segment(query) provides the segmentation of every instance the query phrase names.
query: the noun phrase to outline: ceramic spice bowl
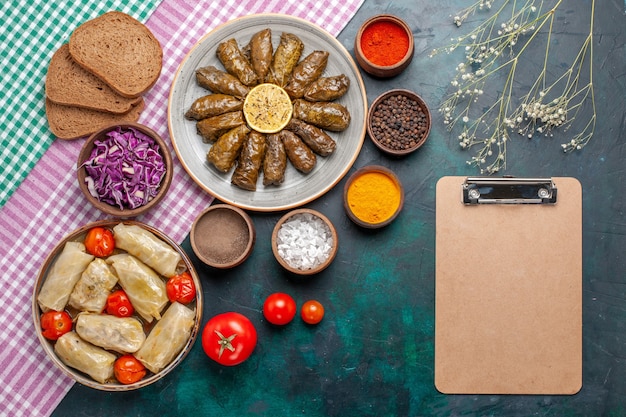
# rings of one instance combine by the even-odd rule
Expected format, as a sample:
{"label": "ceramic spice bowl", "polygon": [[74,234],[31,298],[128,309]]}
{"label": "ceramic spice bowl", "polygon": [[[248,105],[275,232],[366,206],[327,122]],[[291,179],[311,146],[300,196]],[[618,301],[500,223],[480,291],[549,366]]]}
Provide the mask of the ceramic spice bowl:
{"label": "ceramic spice bowl", "polygon": [[321,213],[312,209],[302,208],[287,212],[276,224],[273,231],[271,242],[274,255],[281,266],[293,274],[307,276],[318,273],[327,268],[335,258],[338,248],[338,238],[336,230],[331,221]]}
{"label": "ceramic spice bowl", "polygon": [[79,154],[77,164],[77,174],[79,186],[88,201],[101,211],[112,216],[122,218],[131,218],[143,214],[158,204],[166,194],[171,184],[173,173],[172,157],[167,144],[156,132],[144,125],[137,123],[127,123],[108,126],[96,132],[87,139]]}
{"label": "ceramic spice bowl", "polygon": [[198,215],[191,227],[190,241],[192,248],[197,257],[205,264],[218,269],[226,269],[235,267],[241,264],[251,255],[256,239],[256,232],[252,219],[243,209],[227,204],[216,204],[208,208]]}
{"label": "ceramic spice bowl", "polygon": [[383,166],[371,165],[359,169],[350,176],[344,187],[344,207],[347,215],[353,222],[362,227],[372,229],[384,227],[391,223],[398,215],[402,209],[404,201],[404,193],[402,184],[394,172]]}
{"label": "ceramic spice bowl", "polygon": [[364,71],[376,77],[383,78],[395,77],[408,67],[412,60],[414,53],[414,41],[411,29],[403,20],[395,16],[387,14],[374,15],[364,22],[357,33],[354,46],[356,60]]}
{"label": "ceramic spice bowl", "polygon": [[400,156],[413,152],[421,147],[425,142],[430,132],[431,126],[431,114],[424,100],[414,92],[402,89],[393,89],[382,94],[374,100],[369,109],[367,121],[367,131],[370,138],[377,147],[384,152],[391,155]]}

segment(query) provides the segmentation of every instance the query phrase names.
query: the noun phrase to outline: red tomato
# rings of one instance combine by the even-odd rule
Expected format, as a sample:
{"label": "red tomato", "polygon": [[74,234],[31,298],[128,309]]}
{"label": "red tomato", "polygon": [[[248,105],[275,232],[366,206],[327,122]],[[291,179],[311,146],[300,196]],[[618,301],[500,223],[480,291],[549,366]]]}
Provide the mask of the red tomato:
{"label": "red tomato", "polygon": [[87,252],[97,257],[106,257],[112,254],[115,248],[115,241],[111,230],[101,227],[95,227],[89,230],[84,240],[85,247]]}
{"label": "red tomato", "polygon": [[134,308],[131,303],[126,293],[122,290],[118,290],[113,292],[109,295],[107,299],[106,310],[107,314],[113,315],[119,317],[127,317],[131,316],[134,312]]}
{"label": "red tomato", "polygon": [[296,304],[294,300],[290,295],[283,293],[274,293],[267,297],[263,306],[263,313],[266,319],[271,323],[275,325],[285,325],[291,321],[295,317],[296,311]]}
{"label": "red tomato", "polygon": [[117,359],[114,364],[114,373],[117,380],[123,384],[130,384],[140,381],[146,374],[146,370],[143,364],[131,354],[126,354]]}
{"label": "red tomato", "polygon": [[176,301],[183,304],[187,304],[194,300],[196,295],[196,288],[192,277],[189,272],[185,271],[183,273],[173,276],[167,281],[166,288],[168,297],[171,302],[175,302]]}
{"label": "red tomato", "polygon": [[64,334],[72,330],[72,320],[69,314],[64,311],[48,311],[41,316],[41,324],[43,336],[50,340],[56,340]]}
{"label": "red tomato", "polygon": [[245,316],[239,313],[233,312],[227,312],[215,316],[208,321],[203,329],[202,340],[202,345],[203,349],[208,356],[219,364],[227,366],[232,366],[240,364],[249,358],[255,348],[257,341],[257,333],[255,328],[251,321]]}
{"label": "red tomato", "polygon": [[302,305],[301,312],[301,317],[304,322],[308,324],[317,324],[323,319],[324,315],[324,308],[322,304],[315,300],[309,300]]}

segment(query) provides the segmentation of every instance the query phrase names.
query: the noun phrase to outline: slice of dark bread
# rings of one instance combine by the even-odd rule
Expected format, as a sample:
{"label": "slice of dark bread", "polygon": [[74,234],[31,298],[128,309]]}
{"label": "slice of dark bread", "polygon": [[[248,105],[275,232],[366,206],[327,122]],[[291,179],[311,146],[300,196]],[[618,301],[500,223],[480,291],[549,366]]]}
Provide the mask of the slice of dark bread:
{"label": "slice of dark bread", "polygon": [[68,140],[77,139],[89,135],[106,126],[114,123],[137,122],[144,107],[144,102],[141,97],[138,104],[131,108],[129,112],[121,114],[116,114],[88,109],[72,106],[59,105],[46,98],[46,113],[50,129],[59,139]]}
{"label": "slice of dark bread", "polygon": [[103,14],[82,24],[74,30],[69,41],[69,52],[76,63],[102,80],[120,95],[131,98],[140,96],[150,89],[156,82],[160,74],[162,67],[163,52],[160,43],[147,27],[132,17],[122,12],[112,11]]}
{"label": "slice of dark bread", "polygon": [[49,65],[45,83],[45,89],[46,97],[55,103],[69,106],[73,106],[113,113],[126,113],[139,102],[141,98],[127,98],[118,94],[101,80],[75,63],[70,54],[68,44],[64,44],[54,53]]}

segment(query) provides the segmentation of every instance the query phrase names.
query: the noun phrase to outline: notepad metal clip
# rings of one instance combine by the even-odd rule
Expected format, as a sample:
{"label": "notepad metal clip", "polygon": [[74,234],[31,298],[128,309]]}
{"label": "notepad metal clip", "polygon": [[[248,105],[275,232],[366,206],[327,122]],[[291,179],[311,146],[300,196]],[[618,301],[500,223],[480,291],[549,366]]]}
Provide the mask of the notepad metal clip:
{"label": "notepad metal clip", "polygon": [[463,203],[468,205],[483,204],[555,204],[557,200],[557,189],[551,178],[522,178],[508,177],[496,178],[468,177],[462,186],[463,196]]}

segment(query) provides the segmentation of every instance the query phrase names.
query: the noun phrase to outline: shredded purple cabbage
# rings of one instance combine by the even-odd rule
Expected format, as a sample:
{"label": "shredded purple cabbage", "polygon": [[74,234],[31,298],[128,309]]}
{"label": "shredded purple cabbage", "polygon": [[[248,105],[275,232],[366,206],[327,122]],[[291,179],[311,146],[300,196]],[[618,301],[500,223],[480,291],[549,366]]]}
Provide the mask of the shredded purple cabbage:
{"label": "shredded purple cabbage", "polygon": [[124,131],[119,128],[108,133],[106,139],[94,142],[94,147],[88,160],[83,163],[87,174],[85,181],[92,196],[100,201],[116,206],[122,209],[134,209],[144,205],[155,197],[166,171],[165,165],[157,143],[150,137],[132,127]]}

